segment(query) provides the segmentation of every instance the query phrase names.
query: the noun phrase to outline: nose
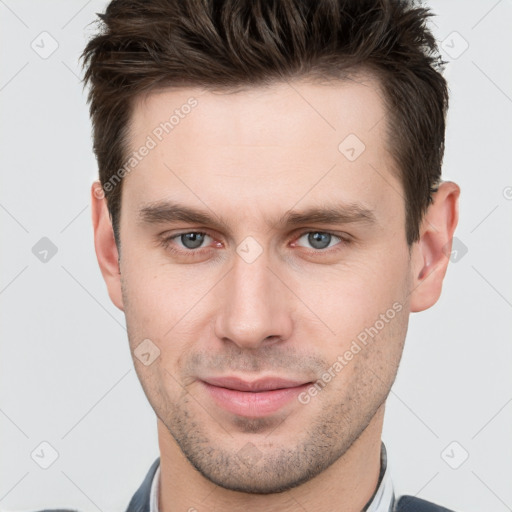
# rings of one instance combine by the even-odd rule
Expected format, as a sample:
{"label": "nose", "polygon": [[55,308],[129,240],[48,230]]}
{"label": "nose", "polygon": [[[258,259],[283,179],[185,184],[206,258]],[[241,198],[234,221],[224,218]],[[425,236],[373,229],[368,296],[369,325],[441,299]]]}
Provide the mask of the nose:
{"label": "nose", "polygon": [[215,324],[215,333],[218,338],[226,342],[230,341],[243,349],[254,349],[286,340],[291,336],[293,327],[293,295],[277,276],[276,270],[268,268],[268,259],[264,253],[255,261],[248,263],[236,255],[233,267],[224,280],[222,287],[218,290],[219,306]]}

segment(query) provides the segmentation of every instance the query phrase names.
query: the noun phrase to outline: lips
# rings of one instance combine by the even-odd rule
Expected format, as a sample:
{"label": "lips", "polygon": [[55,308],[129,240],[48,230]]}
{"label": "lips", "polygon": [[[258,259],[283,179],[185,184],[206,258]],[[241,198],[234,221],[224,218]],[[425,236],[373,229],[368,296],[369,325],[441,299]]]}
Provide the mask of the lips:
{"label": "lips", "polygon": [[[266,416],[276,413],[287,405],[312,383],[308,382],[272,377],[250,381],[246,381],[236,377],[223,377],[219,378],[208,378],[200,381],[207,395],[219,407],[230,413],[251,418]],[[299,405],[298,400],[294,402]]]}
{"label": "lips", "polygon": [[204,379],[205,382],[212,385],[238,391],[253,392],[259,392],[298,387],[307,383],[308,382],[291,380],[273,377],[251,381],[247,381],[234,377],[223,377],[221,378],[212,378]]}

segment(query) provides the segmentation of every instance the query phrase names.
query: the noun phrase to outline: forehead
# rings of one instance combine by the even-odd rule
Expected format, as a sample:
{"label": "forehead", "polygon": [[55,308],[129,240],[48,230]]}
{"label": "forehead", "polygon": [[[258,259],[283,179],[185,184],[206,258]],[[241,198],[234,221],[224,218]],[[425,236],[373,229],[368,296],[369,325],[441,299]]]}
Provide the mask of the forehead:
{"label": "forehead", "polygon": [[[135,144],[139,136],[158,129],[160,124],[172,119],[172,137],[163,136],[178,143],[186,141],[186,147],[231,143],[240,146],[274,146],[281,147],[296,146],[304,137],[317,144],[323,141],[324,146],[331,147],[348,133],[354,133],[369,143],[375,142],[370,133],[386,116],[378,81],[371,76],[361,74],[354,77],[322,84],[303,79],[285,82],[278,82],[268,86],[245,87],[234,91],[218,91],[196,88],[166,89],[140,96],[136,100],[131,121],[131,142]],[[192,99],[197,105],[192,108],[188,107]],[[377,137],[383,133],[378,130],[374,133]],[[192,134],[197,135],[197,139],[190,138]],[[183,130],[184,124],[191,130]]]}
{"label": "forehead", "polygon": [[323,201],[353,203],[356,197],[368,207],[389,208],[392,203],[401,202],[400,185],[386,142],[386,110],[377,82],[369,77],[364,77],[322,84],[303,81],[294,81],[263,87],[250,87],[236,92],[214,91],[197,88],[167,89],[141,97],[135,102],[130,128],[130,152],[138,152],[151,139],[151,147],[126,176],[122,202],[131,201],[134,207],[143,203],[167,199],[177,200],[188,199],[199,205],[209,204],[216,208],[242,207],[246,211],[260,210],[268,205],[276,216],[301,201],[319,204]]}

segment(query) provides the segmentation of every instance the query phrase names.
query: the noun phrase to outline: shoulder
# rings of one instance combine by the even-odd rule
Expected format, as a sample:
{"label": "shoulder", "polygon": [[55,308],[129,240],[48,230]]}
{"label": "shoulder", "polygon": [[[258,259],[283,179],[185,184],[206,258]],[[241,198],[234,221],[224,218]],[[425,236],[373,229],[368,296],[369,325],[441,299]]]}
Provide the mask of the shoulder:
{"label": "shoulder", "polygon": [[404,495],[399,498],[395,508],[395,512],[454,512],[454,511],[430,502],[411,496]]}

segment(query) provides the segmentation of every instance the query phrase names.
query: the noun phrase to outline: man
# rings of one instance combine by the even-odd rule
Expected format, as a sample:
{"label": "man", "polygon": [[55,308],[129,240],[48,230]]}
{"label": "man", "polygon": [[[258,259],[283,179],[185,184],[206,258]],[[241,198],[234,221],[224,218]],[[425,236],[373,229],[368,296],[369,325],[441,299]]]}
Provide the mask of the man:
{"label": "man", "polygon": [[442,511],[447,509],[413,497],[395,497],[381,436],[386,400],[397,372],[407,332],[409,313],[426,310],[439,299],[458,216],[459,186],[441,180],[447,93],[434,38],[425,25],[430,13],[405,1],[214,0],[199,2],[176,0],[113,0],[102,16],[103,30],[89,42],[83,53],[100,178],[91,189],[96,254],[112,302],[125,313],[130,347],[138,377],[157,418],[160,455],[128,506],[129,512],[220,511]]}

